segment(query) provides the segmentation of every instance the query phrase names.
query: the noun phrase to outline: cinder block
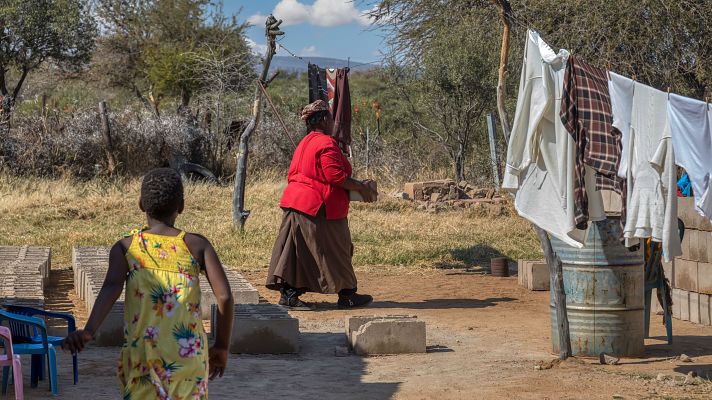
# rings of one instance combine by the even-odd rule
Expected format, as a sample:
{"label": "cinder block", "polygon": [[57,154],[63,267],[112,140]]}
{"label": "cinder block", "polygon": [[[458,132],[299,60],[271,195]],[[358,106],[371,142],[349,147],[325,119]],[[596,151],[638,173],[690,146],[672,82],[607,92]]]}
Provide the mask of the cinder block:
{"label": "cinder block", "polygon": [[[237,304],[235,308],[235,318],[230,345],[230,353],[273,354],[296,353],[299,351],[299,321],[289,315],[286,309],[277,305],[263,303],[265,304]],[[218,312],[217,307],[213,306],[214,313]],[[215,330],[216,326],[214,324],[211,330]],[[211,318],[215,323],[217,318]]]}
{"label": "cinder block", "polygon": [[681,246],[682,254],[679,258],[685,259],[688,260],[690,259],[690,235],[688,229],[687,231],[687,227],[685,233],[681,242]]}
{"label": "cinder block", "polygon": [[693,197],[678,197],[678,217],[682,220],[685,225],[686,230],[691,229],[696,229],[699,227],[699,223],[700,219],[696,217],[698,215],[695,209]]}
{"label": "cinder block", "polygon": [[699,294],[699,299],[700,319],[700,323],[707,326],[712,325],[712,317],[710,314],[710,296],[706,294]]}
{"label": "cinder block", "polygon": [[712,294],[712,263],[699,263],[698,268],[697,280],[698,292],[706,294]]}
{"label": "cinder block", "polygon": [[667,262],[663,261],[662,263],[665,276],[669,281],[671,286],[675,287],[674,273],[675,265],[675,261],[674,259],[669,262]]}
{"label": "cinder block", "polygon": [[706,262],[712,263],[712,233],[705,231],[700,231],[700,242],[704,241],[704,249],[702,250],[705,254]]}
{"label": "cinder block", "polygon": [[680,294],[680,319],[686,321],[690,321],[690,307],[689,292],[681,289]]}
{"label": "cinder block", "polygon": [[698,324],[700,323],[700,307],[699,294],[695,292],[689,292],[689,321]]}
{"label": "cinder block", "polygon": [[676,260],[675,269],[675,287],[689,291],[698,291],[698,261],[692,261],[679,258]]}
{"label": "cinder block", "polygon": [[673,289],[672,297],[673,301],[672,307],[673,311],[673,317],[677,319],[680,319],[681,315],[681,298],[680,294],[681,290],[677,288]]}
{"label": "cinder block", "polygon": [[425,322],[412,317],[372,316],[367,318],[357,317],[352,323],[349,319],[347,324],[350,334],[352,348],[356,354],[361,355],[426,353],[426,329]]}
{"label": "cinder block", "polygon": [[[259,304],[259,293],[242,275],[232,270],[228,267],[224,267],[231,289],[234,298],[235,304]],[[207,320],[211,318],[211,307],[216,304],[216,299],[214,294],[206,277],[200,276],[201,300],[201,309],[202,319]]]}
{"label": "cinder block", "polygon": [[97,346],[102,347],[113,347],[122,346],[124,343],[124,305],[123,301],[117,301],[95,334],[93,343]]}
{"label": "cinder block", "polygon": [[686,231],[685,236],[689,236],[689,252],[688,259],[694,261],[702,261],[701,259],[699,239],[701,235],[699,231],[695,230]]}
{"label": "cinder block", "polygon": [[523,266],[525,270],[524,277],[524,285],[527,289],[536,291],[543,290],[549,290],[550,282],[549,268],[545,261],[532,260],[530,261],[526,261]]}

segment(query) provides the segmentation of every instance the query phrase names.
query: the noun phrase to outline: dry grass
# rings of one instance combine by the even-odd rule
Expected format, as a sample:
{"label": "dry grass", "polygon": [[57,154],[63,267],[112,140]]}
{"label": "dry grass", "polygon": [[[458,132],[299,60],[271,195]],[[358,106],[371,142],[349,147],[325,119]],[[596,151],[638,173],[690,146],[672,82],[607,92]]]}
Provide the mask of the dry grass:
{"label": "dry grass", "polygon": [[[433,214],[417,210],[407,202],[387,199],[374,205],[354,204],[350,216],[352,234],[356,249],[354,263],[357,267],[390,268],[397,270],[437,267],[452,268],[475,266],[487,262],[490,257],[502,254],[513,259],[538,257],[540,253],[535,235],[527,222],[510,212],[503,216],[494,217],[464,210],[450,211]],[[53,250],[53,264],[64,267],[70,263],[72,245],[110,245],[124,234],[145,222],[137,207],[139,180],[96,180],[81,182],[68,179],[50,180],[0,175],[0,244],[9,245],[29,244],[51,246]],[[233,229],[231,221],[231,204],[232,188],[191,183],[186,188],[186,211],[178,220],[178,225],[187,230],[202,233],[211,239],[225,264],[241,269],[258,269],[267,266],[281,218],[281,211],[277,205],[284,184],[274,175],[254,181],[247,190],[248,207],[252,212],[244,234]]]}

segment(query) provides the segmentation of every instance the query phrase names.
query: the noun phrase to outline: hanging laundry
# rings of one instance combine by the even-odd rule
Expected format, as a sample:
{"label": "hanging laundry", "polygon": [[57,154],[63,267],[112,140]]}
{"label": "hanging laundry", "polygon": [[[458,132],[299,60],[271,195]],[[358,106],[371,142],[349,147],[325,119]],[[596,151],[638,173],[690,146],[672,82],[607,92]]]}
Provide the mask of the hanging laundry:
{"label": "hanging laundry", "polygon": [[333,116],[334,108],[334,99],[336,88],[337,73],[337,69],[333,68],[327,68],[326,71],[327,93],[327,102],[329,106],[329,110]]}
{"label": "hanging laundry", "polygon": [[[528,31],[515,114],[507,154],[507,161],[502,188],[515,194],[515,208],[519,214],[553,236],[574,247],[582,248],[587,231],[576,229],[574,221],[574,188],[575,144],[571,136],[566,130],[559,116],[565,67],[570,54],[563,49],[556,53],[541,39],[538,32]],[[590,195],[588,214],[593,221],[605,219],[601,194],[595,191],[594,171],[587,167]]]}
{"label": "hanging laundry", "polygon": [[351,134],[352,112],[350,92],[348,77],[349,68],[340,68],[335,71],[335,82],[332,103],[332,114],[334,118],[334,128],[332,136],[336,139],[344,153],[350,154],[350,147],[352,140]]}
{"label": "hanging laundry", "polygon": [[560,116],[564,125],[576,142],[576,176],[574,181],[575,193],[576,225],[581,229],[585,228],[590,218],[588,214],[588,198],[586,188],[585,166],[590,166],[595,171],[596,189],[613,190],[622,195],[621,223],[625,220],[626,205],[624,180],[617,176],[621,151],[620,133],[613,129],[613,119],[606,71],[591,65],[572,55],[568,62],[564,79]]}
{"label": "hanging laundry", "polygon": [[712,194],[710,194],[710,176],[712,172],[712,109],[707,103],[674,94],[669,94],[668,110],[672,140],[676,155],[677,164],[685,169],[689,176],[695,201],[696,208],[699,213],[707,218],[712,218]]}
{"label": "hanging laundry", "polygon": [[627,246],[639,244],[641,239],[650,238],[654,241],[662,243],[663,254],[666,261],[682,254],[677,224],[677,203],[675,155],[672,144],[667,114],[667,94],[642,84],[635,83],[632,106],[630,130],[625,151],[628,157],[627,180],[627,196],[628,202],[624,233]]}
{"label": "hanging laundry", "polygon": [[683,173],[682,177],[677,181],[678,193],[678,197],[691,197],[692,193],[691,187],[691,183],[689,177],[687,173]]}
{"label": "hanging laundry", "polygon": [[308,78],[309,100],[310,103],[320,99],[328,102],[326,75],[326,70],[314,64],[308,63]]}
{"label": "hanging laundry", "polygon": [[[621,136],[621,148],[626,150],[628,140],[632,109],[632,101],[634,93],[635,81],[613,72],[608,72],[610,79],[608,83],[611,101],[612,114],[613,118],[612,125],[614,129],[617,129]],[[628,166],[628,160],[626,151],[621,151],[619,166],[617,173],[618,177],[625,179]]]}

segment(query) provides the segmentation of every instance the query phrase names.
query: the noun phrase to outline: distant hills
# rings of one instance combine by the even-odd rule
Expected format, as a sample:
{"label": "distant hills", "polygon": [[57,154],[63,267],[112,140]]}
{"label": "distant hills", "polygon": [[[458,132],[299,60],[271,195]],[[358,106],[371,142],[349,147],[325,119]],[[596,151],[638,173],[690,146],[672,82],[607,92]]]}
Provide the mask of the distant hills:
{"label": "distant hills", "polygon": [[[349,61],[340,59],[321,57],[302,57],[304,60],[289,56],[274,56],[271,63],[270,70],[274,71],[279,70],[290,73],[306,73],[308,68],[308,63],[316,64],[323,68],[341,68],[349,66]],[[351,60],[350,65],[354,71],[365,71],[376,68],[380,65],[376,64],[362,65],[362,62]],[[259,70],[261,67],[259,60],[255,68]]]}

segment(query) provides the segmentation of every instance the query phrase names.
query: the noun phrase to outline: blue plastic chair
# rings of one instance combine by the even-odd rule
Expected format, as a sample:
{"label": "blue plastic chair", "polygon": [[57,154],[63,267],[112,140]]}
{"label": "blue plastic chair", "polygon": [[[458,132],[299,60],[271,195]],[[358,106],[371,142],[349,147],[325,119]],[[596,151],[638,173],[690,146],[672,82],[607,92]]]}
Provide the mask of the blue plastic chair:
{"label": "blue plastic chair", "polygon": [[[22,306],[7,306],[6,308],[10,313],[32,317],[41,316],[47,318],[64,319],[67,323],[67,335],[61,336],[47,336],[48,343],[56,347],[61,346],[66,336],[76,330],[76,324],[75,319],[71,314],[45,311],[45,310]],[[73,381],[75,385],[78,383],[78,361],[77,356],[75,353],[72,358],[73,364]],[[37,336],[27,338],[22,338],[33,343],[41,343],[42,338]],[[44,362],[40,370],[39,378],[43,380],[44,370]]]}
{"label": "blue plastic chair", "polygon": [[[50,389],[53,394],[58,395],[57,382],[56,352],[53,345],[49,343],[45,323],[41,318],[31,317],[15,314],[4,310],[0,310],[0,323],[4,323],[8,327],[12,333],[13,339],[13,353],[21,355],[23,354],[32,356],[31,369],[31,387],[37,387],[39,378],[44,365],[43,357],[46,355],[48,364]],[[9,368],[3,368],[2,387],[2,392],[6,393],[9,375]],[[26,340],[26,338],[39,338],[40,343],[36,343]],[[19,332],[16,343],[15,332]]]}

